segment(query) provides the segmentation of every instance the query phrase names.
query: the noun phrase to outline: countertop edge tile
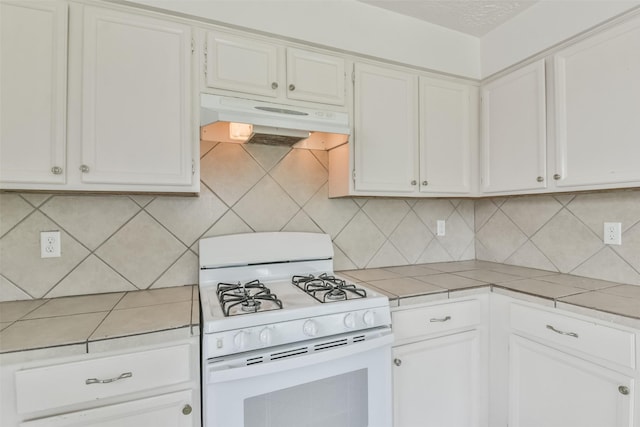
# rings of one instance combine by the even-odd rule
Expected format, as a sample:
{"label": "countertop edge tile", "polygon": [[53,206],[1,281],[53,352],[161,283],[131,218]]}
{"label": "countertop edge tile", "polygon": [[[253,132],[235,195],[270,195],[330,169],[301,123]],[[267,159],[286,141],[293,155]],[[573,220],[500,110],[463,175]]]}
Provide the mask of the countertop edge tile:
{"label": "countertop edge tile", "polygon": [[187,326],[151,332],[146,332],[138,334],[119,337],[91,340],[87,344],[88,353],[90,354],[116,350],[122,350],[134,347],[161,344],[167,342],[188,339],[192,337],[191,329],[188,324]]}

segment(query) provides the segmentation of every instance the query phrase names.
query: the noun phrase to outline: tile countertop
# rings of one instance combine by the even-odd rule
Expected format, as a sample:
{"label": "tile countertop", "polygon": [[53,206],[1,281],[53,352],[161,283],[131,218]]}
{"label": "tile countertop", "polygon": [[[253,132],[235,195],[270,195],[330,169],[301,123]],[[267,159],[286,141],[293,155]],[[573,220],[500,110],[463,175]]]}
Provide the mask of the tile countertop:
{"label": "tile countertop", "polygon": [[147,343],[160,339],[180,339],[199,334],[199,311],[198,286],[186,286],[129,292],[112,293],[33,300],[12,301],[0,303],[0,354],[4,356],[13,353],[30,350],[57,349],[59,353],[88,353]]}
{"label": "tile countertop", "polygon": [[388,296],[392,307],[397,307],[464,296],[475,293],[490,291],[586,315],[640,329],[640,285],[629,285],[577,276],[483,261],[461,261],[457,262],[436,263],[371,269],[340,271],[339,275],[347,276],[356,282],[372,288]]}

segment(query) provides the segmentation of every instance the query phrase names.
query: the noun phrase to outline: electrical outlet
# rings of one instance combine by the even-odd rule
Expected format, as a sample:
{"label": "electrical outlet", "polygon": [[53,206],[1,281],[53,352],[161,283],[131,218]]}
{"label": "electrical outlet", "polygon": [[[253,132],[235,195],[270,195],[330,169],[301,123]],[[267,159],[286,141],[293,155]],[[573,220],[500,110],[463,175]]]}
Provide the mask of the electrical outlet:
{"label": "electrical outlet", "polygon": [[445,227],[445,220],[437,220],[436,224],[437,228],[436,233],[437,236],[445,236],[446,232]]}
{"label": "electrical outlet", "polygon": [[41,258],[61,257],[61,250],[60,231],[47,231],[45,232],[41,232],[40,238],[41,248]]}
{"label": "electrical outlet", "polygon": [[604,238],[603,240],[605,244],[614,245],[621,245],[621,222],[604,222]]}

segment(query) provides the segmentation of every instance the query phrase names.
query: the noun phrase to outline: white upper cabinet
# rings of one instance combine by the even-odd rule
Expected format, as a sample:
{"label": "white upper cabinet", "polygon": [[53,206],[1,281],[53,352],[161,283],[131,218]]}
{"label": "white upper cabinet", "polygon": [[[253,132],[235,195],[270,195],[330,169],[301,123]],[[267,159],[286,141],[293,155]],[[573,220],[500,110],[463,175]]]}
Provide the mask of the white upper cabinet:
{"label": "white upper cabinet", "polygon": [[555,98],[555,150],[556,164],[553,172],[557,175],[556,186],[564,191],[573,188],[577,189],[640,186],[640,17],[589,38],[557,53],[554,57]]}
{"label": "white upper cabinet", "polygon": [[251,95],[257,95],[284,100],[288,99],[327,104],[345,105],[345,60],[340,57],[302,49],[287,47],[256,39],[229,34],[217,31],[211,31],[206,34],[205,59],[204,68],[205,72],[204,83],[205,88],[221,89]]}
{"label": "white upper cabinet", "polygon": [[191,98],[190,90],[191,34],[189,26],[173,22],[113,10],[86,6],[84,12],[82,143],[82,183],[141,185],[190,185],[192,181]]}
{"label": "white upper cabinet", "polygon": [[66,126],[67,38],[67,3],[47,1],[27,1],[0,2],[0,47],[0,78],[0,183],[31,183],[64,184],[66,180]]}
{"label": "white upper cabinet", "polygon": [[477,88],[464,84],[424,77],[420,78],[420,191],[426,193],[450,193],[469,194],[472,190],[472,174],[477,171],[472,167],[478,130],[477,125]]}
{"label": "white upper cabinet", "polygon": [[481,191],[485,193],[495,193],[540,190],[547,188],[546,167],[546,124],[545,67],[544,60],[540,60],[487,84],[482,89],[481,136]]}
{"label": "white upper cabinet", "polygon": [[418,169],[418,76],[393,69],[359,63],[355,64],[354,171],[355,190],[364,191],[376,191],[402,193],[413,193],[417,191]]}

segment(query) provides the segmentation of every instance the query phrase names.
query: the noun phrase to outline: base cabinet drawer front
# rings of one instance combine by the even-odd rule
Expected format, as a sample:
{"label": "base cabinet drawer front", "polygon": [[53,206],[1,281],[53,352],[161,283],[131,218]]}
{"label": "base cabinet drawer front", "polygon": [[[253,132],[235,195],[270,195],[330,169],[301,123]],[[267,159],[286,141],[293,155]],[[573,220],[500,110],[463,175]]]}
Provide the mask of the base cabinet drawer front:
{"label": "base cabinet drawer front", "polygon": [[511,320],[511,327],[515,330],[544,340],[550,343],[567,347],[579,351],[588,355],[609,361],[625,367],[635,368],[635,334],[630,332],[603,325],[598,323],[582,320],[559,313],[555,313],[518,304],[511,304],[510,312]]}
{"label": "base cabinet drawer front", "polygon": [[192,391],[188,390],[139,400],[88,410],[64,414],[21,423],[19,427],[78,427],[83,426],[106,427],[190,427],[194,425],[194,413],[192,408],[194,397]]}
{"label": "base cabinet drawer front", "polygon": [[628,427],[632,425],[635,394],[633,378],[521,337],[512,335],[510,341],[509,374],[509,427]]}
{"label": "base cabinet drawer front", "polygon": [[452,331],[467,327],[472,327],[481,323],[481,303],[477,300],[470,300],[451,303],[441,304],[434,306],[409,309],[401,311],[396,311],[392,313],[392,324],[396,341],[398,341]]}
{"label": "base cabinet drawer front", "polygon": [[15,372],[17,411],[22,414],[39,411],[147,390],[191,381],[191,347],[187,344],[176,346],[69,363],[22,370]]}

